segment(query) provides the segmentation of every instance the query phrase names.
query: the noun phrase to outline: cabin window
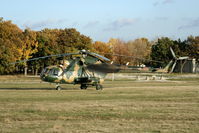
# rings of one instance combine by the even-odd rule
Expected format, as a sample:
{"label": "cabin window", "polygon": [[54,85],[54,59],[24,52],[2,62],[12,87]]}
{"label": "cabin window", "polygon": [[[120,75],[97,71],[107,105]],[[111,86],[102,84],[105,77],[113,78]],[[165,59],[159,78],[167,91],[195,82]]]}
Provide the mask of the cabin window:
{"label": "cabin window", "polygon": [[49,71],[48,67],[47,69],[46,67],[43,72],[46,73]]}
{"label": "cabin window", "polygon": [[58,76],[59,71],[56,69],[54,69],[53,74],[54,75]]}

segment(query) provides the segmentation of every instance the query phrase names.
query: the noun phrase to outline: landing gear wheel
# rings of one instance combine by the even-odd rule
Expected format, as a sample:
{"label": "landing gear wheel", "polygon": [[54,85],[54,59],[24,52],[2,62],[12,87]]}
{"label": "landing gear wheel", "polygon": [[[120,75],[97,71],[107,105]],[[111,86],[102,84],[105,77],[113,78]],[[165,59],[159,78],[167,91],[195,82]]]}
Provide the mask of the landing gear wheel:
{"label": "landing gear wheel", "polygon": [[96,90],[102,90],[103,88],[103,86],[99,84],[96,84]]}
{"label": "landing gear wheel", "polygon": [[58,87],[57,85],[56,90],[61,90],[62,89],[59,85]]}
{"label": "landing gear wheel", "polygon": [[81,84],[80,89],[87,89],[87,86],[85,84]]}

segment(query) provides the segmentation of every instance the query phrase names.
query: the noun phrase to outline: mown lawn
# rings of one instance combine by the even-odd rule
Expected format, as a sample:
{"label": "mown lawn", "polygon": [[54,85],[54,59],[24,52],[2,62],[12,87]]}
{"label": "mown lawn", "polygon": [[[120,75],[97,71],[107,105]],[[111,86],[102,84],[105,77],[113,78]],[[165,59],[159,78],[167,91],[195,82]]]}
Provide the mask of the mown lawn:
{"label": "mown lawn", "polygon": [[54,85],[37,82],[37,79],[27,80],[23,79],[27,82],[21,82],[17,83],[17,79],[15,82],[6,82],[6,80],[0,83],[0,132],[13,132],[28,133],[26,132],[51,133],[57,132],[64,133],[74,133],[78,132],[83,133],[92,132],[113,132],[124,133],[128,132],[149,133],[177,133],[182,132],[191,133],[195,133],[199,131],[199,84],[198,80],[168,81],[130,81],[106,81],[104,84],[104,91],[96,91],[94,87],[90,88],[87,90],[78,90],[79,86],[67,85],[61,85],[65,90],[58,91],[54,90]]}

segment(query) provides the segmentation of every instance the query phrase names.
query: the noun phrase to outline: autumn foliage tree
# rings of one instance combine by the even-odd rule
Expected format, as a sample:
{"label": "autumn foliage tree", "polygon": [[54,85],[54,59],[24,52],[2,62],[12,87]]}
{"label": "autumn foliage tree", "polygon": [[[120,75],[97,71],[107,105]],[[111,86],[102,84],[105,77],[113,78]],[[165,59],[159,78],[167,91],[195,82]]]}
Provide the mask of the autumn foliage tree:
{"label": "autumn foliage tree", "polygon": [[[120,64],[124,64],[123,65],[130,61],[130,58],[129,57],[125,57],[125,56],[129,56],[129,51],[126,43],[123,41],[119,39],[115,39],[117,40],[114,40],[114,44],[112,41],[113,55],[115,55],[113,59],[114,61]],[[109,42],[110,44],[110,41]]]}
{"label": "autumn foliage tree", "polygon": [[86,36],[81,34],[73,28],[69,29],[45,29],[41,31],[33,31],[30,29],[26,29],[23,31],[10,21],[4,21],[1,17],[0,22],[0,73],[3,74],[10,73],[15,71],[19,71],[20,72],[24,67],[24,71],[26,75],[27,73],[27,68],[31,68],[33,70],[38,71],[38,69],[42,69],[44,66],[50,65],[57,61],[56,60],[55,58],[45,59],[47,60],[41,60],[23,63],[13,65],[9,63],[15,62],[19,60],[26,60],[31,58],[44,56],[54,54],[60,54],[65,53],[76,52],[79,50],[84,49],[88,50],[91,49],[92,41],[89,37]]}
{"label": "autumn foliage tree", "polygon": [[9,63],[14,62],[20,59],[22,54],[21,51],[21,49],[23,41],[22,39],[23,35],[23,31],[10,21],[4,21],[1,17],[0,22],[0,72],[1,74],[6,73],[10,73],[14,71],[15,69],[16,68],[12,65],[9,65]]}
{"label": "autumn foliage tree", "polygon": [[135,40],[130,41],[127,43],[130,56],[132,56],[132,60],[131,60],[133,65],[141,65],[139,64],[146,62],[147,60],[145,59],[149,59],[149,55],[150,57],[152,43],[147,40],[149,39],[144,38],[140,38]]}
{"label": "autumn foliage tree", "polygon": [[30,29],[21,30],[18,26],[14,24],[10,21],[6,21],[0,18],[0,74],[20,73],[24,72],[27,73],[27,68],[36,74],[40,69],[40,71],[45,67],[53,64],[57,64],[58,62],[56,57],[24,63],[14,65],[10,63],[20,60],[27,60],[31,58],[40,57],[54,54],[58,54],[76,52],[83,49],[89,50],[93,52],[96,52],[112,60],[117,64],[125,64],[130,61],[130,65],[139,65],[143,63],[148,63],[144,60],[151,59],[156,61],[160,61],[163,63],[154,62],[149,64],[153,67],[163,67],[173,58],[169,49],[169,46],[173,48],[177,56],[189,56],[190,58],[194,58],[199,59],[199,36],[189,36],[186,40],[182,41],[180,39],[176,40],[173,40],[167,37],[158,38],[158,40],[153,43],[145,38],[140,38],[126,42],[120,39],[115,38],[111,38],[107,43],[105,42],[97,41],[93,43],[91,38],[84,35],[79,32],[74,28],[56,29],[44,29],[40,31],[34,31]]}
{"label": "autumn foliage tree", "polygon": [[[30,29],[25,29],[23,33],[21,34],[23,35],[22,38],[23,41],[21,46],[20,51],[22,53],[21,58],[21,60],[26,60],[32,57],[32,54],[36,53],[39,50],[37,49],[38,47],[37,35],[35,31],[31,31]],[[26,62],[22,63],[24,67],[24,74],[27,75],[27,73],[28,67]]]}
{"label": "autumn foliage tree", "polygon": [[112,60],[112,56],[113,58],[112,54],[112,50],[110,46],[111,45],[109,45],[106,43],[99,41],[97,41],[93,43],[93,51],[106,57]]}
{"label": "autumn foliage tree", "polygon": [[[90,38],[83,35],[79,32],[74,29],[44,29],[44,30],[37,32],[38,50],[37,52],[33,54],[33,57],[40,57],[55,54],[61,54],[65,53],[78,52],[78,50],[84,49],[88,50],[91,49],[92,40]],[[31,63],[37,73],[38,69],[42,69],[47,66],[50,65],[58,63],[57,59],[55,58],[48,58],[50,59],[40,60],[36,61]]]}

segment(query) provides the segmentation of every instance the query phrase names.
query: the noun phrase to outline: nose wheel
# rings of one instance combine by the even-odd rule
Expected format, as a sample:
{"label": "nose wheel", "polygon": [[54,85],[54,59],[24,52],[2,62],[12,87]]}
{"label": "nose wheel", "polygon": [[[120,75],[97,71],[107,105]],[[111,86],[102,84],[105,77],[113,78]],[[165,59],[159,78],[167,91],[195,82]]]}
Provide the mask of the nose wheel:
{"label": "nose wheel", "polygon": [[58,83],[56,86],[56,90],[61,90],[62,89],[59,85]]}

